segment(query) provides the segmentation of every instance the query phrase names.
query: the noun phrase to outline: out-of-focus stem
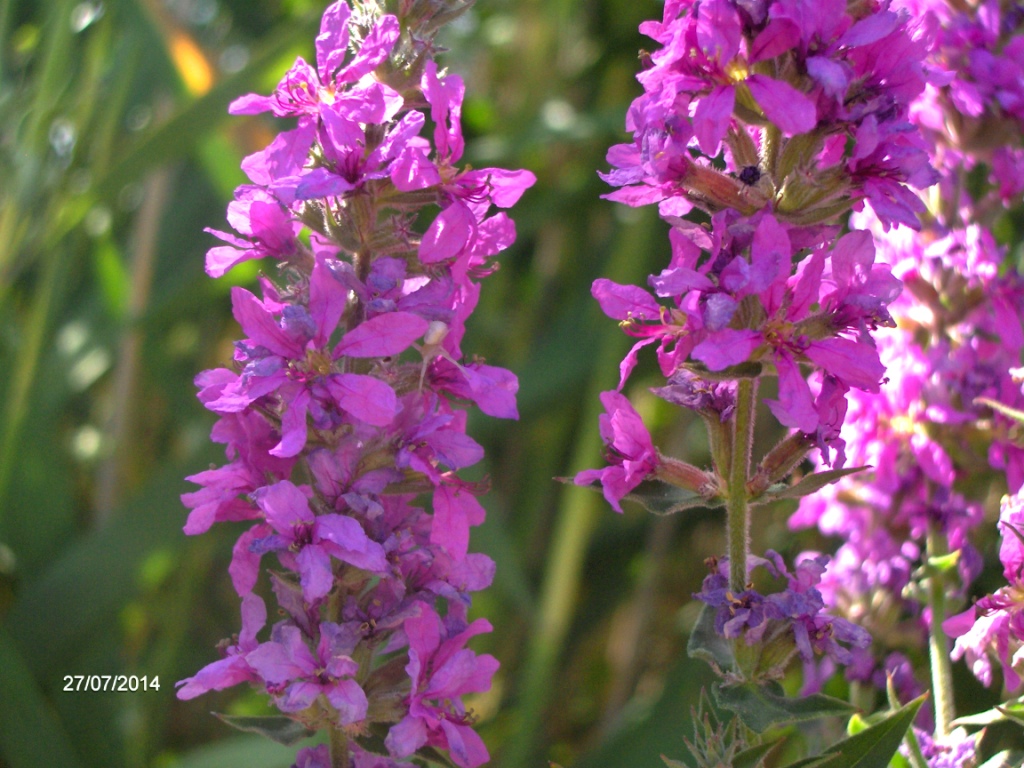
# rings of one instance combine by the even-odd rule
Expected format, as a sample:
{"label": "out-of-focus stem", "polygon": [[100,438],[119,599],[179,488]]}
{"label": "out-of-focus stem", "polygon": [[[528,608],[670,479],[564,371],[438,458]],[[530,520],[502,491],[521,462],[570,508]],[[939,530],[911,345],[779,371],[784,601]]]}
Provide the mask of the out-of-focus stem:
{"label": "out-of-focus stem", "polygon": [[[953,697],[952,669],[948,638],[941,626],[946,617],[946,598],[944,581],[941,574],[932,572],[928,579],[928,600],[931,616],[931,623],[929,637],[929,650],[935,714],[935,736],[942,737],[949,733],[952,722],[955,718],[955,707]],[[930,524],[926,544],[926,556],[928,560],[947,554],[945,543],[935,525]]]}
{"label": "out-of-focus stem", "polygon": [[134,394],[143,342],[143,334],[140,325],[146,311],[151,291],[156,259],[161,214],[165,211],[171,188],[171,171],[166,167],[151,173],[145,183],[145,198],[134,227],[130,267],[131,285],[126,318],[127,328],[121,340],[118,362],[115,370],[110,414],[106,429],[112,448],[111,452],[100,468],[97,479],[95,499],[95,520],[97,527],[105,524],[116,507],[121,495],[131,431],[131,404],[135,402]]}
{"label": "out-of-focus stem", "polygon": [[337,728],[331,727],[329,730],[329,747],[331,768],[350,768],[351,763],[348,739],[344,732]]}
{"label": "out-of-focus stem", "polygon": [[735,593],[743,592],[746,584],[750,518],[749,495],[747,485],[752,449],[755,409],[756,379],[739,379],[730,465],[728,471],[726,495],[728,553],[730,572],[730,589]]}

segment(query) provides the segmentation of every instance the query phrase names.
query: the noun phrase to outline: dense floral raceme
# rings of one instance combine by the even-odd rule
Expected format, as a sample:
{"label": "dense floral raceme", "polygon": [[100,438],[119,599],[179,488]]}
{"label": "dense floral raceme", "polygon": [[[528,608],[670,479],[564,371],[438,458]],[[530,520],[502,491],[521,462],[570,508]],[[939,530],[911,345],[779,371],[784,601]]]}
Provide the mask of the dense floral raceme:
{"label": "dense floral raceme", "polygon": [[[814,525],[843,541],[821,588],[833,610],[869,628],[878,640],[871,652],[863,651],[847,675],[885,687],[886,656],[895,648],[909,654],[920,653],[932,613],[921,564],[951,551],[957,566],[941,576],[950,597],[961,598],[983,565],[972,538],[986,519],[992,523],[991,483],[1015,493],[1024,481],[1024,456],[1014,413],[1024,406],[1018,371],[1024,346],[1024,283],[994,234],[1008,206],[1020,204],[1021,187],[1010,166],[1021,151],[1023,121],[1024,19],[1012,3],[984,2],[971,9],[938,1],[895,3],[911,11],[919,34],[929,45],[927,64],[933,75],[925,91],[911,105],[911,117],[927,137],[933,162],[941,173],[920,232],[883,231],[883,223],[864,212],[853,221],[875,232],[878,251],[905,285],[904,294],[889,307],[897,326],[875,334],[888,381],[878,393],[850,392],[848,421],[841,434],[850,462],[875,469],[839,482],[824,495],[805,498],[791,522],[795,526]],[[985,644],[995,637],[986,601],[1000,602],[1006,595],[979,601],[976,628],[970,631],[971,610],[946,625],[958,638],[956,656],[967,655],[977,676],[988,685],[994,682]],[[1002,650],[991,654],[1004,660],[1004,681],[1011,690],[1020,686],[1006,655],[1010,624],[1000,623]],[[1005,547],[1010,529],[1000,524]]]}
{"label": "dense floral raceme", "polygon": [[[211,438],[226,445],[228,464],[189,477],[200,489],[182,496],[190,511],[185,531],[196,535],[223,521],[250,521],[234,548],[229,574],[242,601],[242,630],[221,649],[224,656],[181,683],[178,697],[187,698],[246,682],[266,691],[281,712],[313,730],[330,729],[332,747],[302,750],[296,765],[393,766],[427,746],[446,749],[457,766],[473,768],[489,758],[461,697],[487,690],[499,663],[465,647],[468,638],[491,629],[487,621],[467,619],[471,593],[490,585],[495,565],[487,556],[469,552],[469,529],[485,518],[478,498],[487,483],[462,480],[457,472],[482,460],[482,447],[466,434],[466,403],[498,418],[516,418],[516,376],[463,353],[461,343],[483,279],[494,269],[493,258],[515,240],[515,227],[505,212],[535,180],[528,171],[460,168],[463,80],[440,70],[430,57],[437,21],[465,7],[465,3],[400,4],[407,16],[376,13],[338,1],[325,10],[313,65],[299,58],[270,96],[244,95],[231,105],[232,114],[271,113],[297,122],[242,164],[251,182],[237,190],[227,216],[234,233],[212,232],[224,242],[207,254],[207,272],[217,278],[242,261],[266,259],[259,296],[240,286],[231,290],[234,315],[245,337],[236,343],[232,367],[203,372],[197,379],[200,401],[219,416]],[[266,586],[274,593],[283,619],[267,628]],[[358,741],[378,731],[389,754],[376,755]],[[414,226],[426,210],[434,217],[421,235]]]}
{"label": "dense floral raceme", "polygon": [[[768,404],[781,423],[813,437],[827,455],[834,442],[838,467],[843,463],[841,443],[835,443],[845,410],[844,395],[850,388],[876,392],[885,372],[870,334],[892,323],[886,306],[900,294],[900,283],[877,257],[870,234],[854,231],[839,238],[839,216],[867,200],[885,223],[915,226],[923,203],[906,185],[924,187],[936,180],[925,147],[910,119],[909,106],[925,87],[924,43],[908,32],[908,14],[837,0],[824,3],[700,1],[667,2],[662,22],[648,22],[640,29],[661,45],[639,78],[645,93],[632,104],[626,121],[634,141],[610,149],[608,182],[622,188],[607,197],[631,205],[656,204],[671,224],[672,257],[667,269],[649,279],[650,291],[598,279],[592,291],[604,310],[639,340],[621,366],[620,390],[644,347],[656,343],[661,371],[669,377],[684,367],[717,380],[770,372],[779,376],[779,395]],[[678,218],[697,207],[711,216],[710,225],[700,226]]]}
{"label": "dense floral raceme", "polygon": [[[606,180],[623,188],[608,197],[634,206],[658,202],[664,215],[682,215],[695,206],[706,209],[732,208],[749,215],[769,202],[779,217],[797,223],[831,222],[852,205],[866,199],[884,222],[917,226],[916,214],[925,210],[919,199],[904,186],[924,187],[936,181],[922,140],[909,121],[909,105],[925,86],[924,42],[908,33],[909,15],[870,3],[798,0],[669,0],[662,22],[646,22],[640,29],[662,46],[648,58],[649,67],[639,76],[646,92],[630,107],[626,127],[634,132],[634,142],[613,147],[608,156],[614,169]],[[730,176],[715,173],[706,160],[717,156],[723,145]]]}
{"label": "dense floral raceme", "polygon": [[[675,510],[700,504],[727,507],[731,557],[721,559],[699,596],[715,613],[714,630],[734,644],[778,646],[761,661],[737,660],[732,679],[768,679],[780,676],[786,662],[801,657],[811,685],[832,664],[851,664],[869,644],[869,634],[849,620],[825,614],[825,559],[804,558],[791,574],[777,554],[747,558],[749,506],[772,500],[812,448],[830,468],[827,477],[837,480],[851,461],[843,435],[850,393],[877,395],[888,380],[876,336],[895,325],[890,309],[904,288],[888,252],[878,249],[871,229],[845,227],[850,211],[872,211],[882,231],[916,229],[927,206],[914,189],[926,189],[939,178],[910,108],[937,74],[924,64],[928,44],[908,12],[882,3],[787,0],[668,0],[662,19],[640,27],[659,47],[643,57],[642,93],[626,114],[633,141],[612,147],[607,158],[613,169],[602,177],[617,189],[605,197],[632,206],[655,204],[670,225],[671,259],[640,288],[599,278],[591,290],[604,312],[637,341],[621,364],[618,390],[604,394],[601,427],[608,467],[578,473],[576,484],[598,484],[615,510],[626,497],[644,504],[658,484],[677,486]],[[647,347],[652,347],[667,385],[653,389],[664,400],[696,412],[706,424],[714,467],[706,472],[663,455],[622,390]],[[777,379],[776,393],[765,401],[775,420],[792,432],[748,474],[756,382],[768,376]],[[737,575],[758,569],[790,585],[765,597]],[[805,496],[827,483],[794,484],[787,497]],[[727,563],[739,554],[745,567],[730,577]]]}
{"label": "dense floral raceme", "polygon": [[1019,494],[1003,498],[999,523],[1002,541],[999,553],[1007,586],[979,600],[970,608],[945,622],[945,628],[956,640],[953,653],[956,658],[964,657],[975,676],[988,686],[993,682],[993,662],[999,662],[1006,689],[1019,690],[1024,669],[1024,501]]}

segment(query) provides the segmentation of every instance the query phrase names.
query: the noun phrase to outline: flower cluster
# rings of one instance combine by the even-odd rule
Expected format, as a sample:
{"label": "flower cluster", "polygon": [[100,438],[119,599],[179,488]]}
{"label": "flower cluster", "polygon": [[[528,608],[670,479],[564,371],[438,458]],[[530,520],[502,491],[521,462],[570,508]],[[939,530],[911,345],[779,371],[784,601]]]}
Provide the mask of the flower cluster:
{"label": "flower cluster", "polygon": [[[233,366],[204,372],[197,378],[202,404],[219,416],[211,437],[226,445],[228,464],[189,477],[202,488],[182,496],[190,511],[185,533],[202,534],[218,521],[252,521],[235,546],[229,573],[242,602],[242,631],[223,648],[223,657],[181,683],[180,699],[246,682],[267,691],[280,711],[311,729],[332,729],[337,764],[391,766],[427,745],[447,749],[457,766],[475,768],[489,756],[460,697],[488,689],[498,662],[464,647],[468,639],[491,628],[485,620],[468,621],[470,594],[489,585],[495,564],[486,556],[469,552],[469,529],[485,519],[477,497],[487,486],[462,480],[457,472],[482,460],[483,448],[465,433],[467,401],[494,417],[517,418],[514,374],[462,354],[464,328],[495,255],[513,243],[516,228],[504,212],[535,180],[528,171],[458,168],[464,145],[460,123],[463,83],[430,60],[432,17],[355,14],[344,1],[327,8],[316,43],[316,66],[297,60],[271,96],[246,95],[231,104],[232,113],[297,117],[297,125],[242,163],[252,183],[239,188],[227,214],[236,234],[213,232],[227,244],[209,250],[206,271],[215,278],[243,260],[273,258],[273,274],[260,279],[261,296],[236,286],[232,291],[233,311],[245,337],[236,343]],[[266,555],[274,555],[282,570],[269,570],[269,583],[284,617],[260,640],[268,612],[259,591]],[[375,723],[390,726],[385,740],[388,756],[373,755],[357,743]],[[440,209],[422,236],[413,228],[423,209]],[[324,765],[324,750],[303,750],[298,765]],[[440,2],[434,10],[438,15],[465,4]],[[433,141],[421,135],[430,115]]]}
{"label": "flower cluster", "polygon": [[[817,662],[849,664],[869,642],[868,634],[849,621],[824,615],[823,562],[806,558],[791,576],[779,556],[749,557],[750,508],[778,497],[804,497],[829,481],[786,482],[811,449],[817,447],[832,480],[843,476],[848,458],[842,435],[849,392],[878,393],[887,373],[874,336],[895,324],[889,309],[903,285],[875,246],[872,233],[862,228],[844,232],[844,218],[867,202],[885,227],[917,227],[925,205],[909,187],[927,188],[937,177],[909,109],[932,75],[923,64],[927,43],[912,30],[910,15],[882,4],[791,0],[669,0],[662,20],[640,27],[661,46],[644,58],[643,93],[630,107],[626,123],[634,139],[609,150],[610,171],[602,177],[618,189],[605,197],[633,206],[657,203],[661,216],[671,224],[669,266],[648,279],[649,289],[598,279],[592,296],[636,343],[621,364],[618,391],[601,396],[607,413],[600,422],[609,467],[578,473],[577,485],[599,484],[615,509],[628,496],[644,503],[648,485],[675,485],[676,509],[700,505],[726,507],[730,557],[720,560],[699,596],[715,613],[715,630],[731,642],[738,668],[726,672],[741,681],[780,674],[785,663],[799,654],[813,678],[821,672]],[[653,392],[700,415],[707,428],[714,467],[706,472],[661,454],[622,391],[643,349],[653,345],[666,384]],[[770,376],[777,378],[777,395],[765,401],[772,415],[792,433],[750,470],[757,383]],[[790,649],[763,669],[742,662],[740,644],[767,644],[770,636]],[[747,586],[743,576],[756,566],[789,583],[783,591],[767,597]]]}
{"label": "flower cluster", "polygon": [[[983,2],[976,8],[954,8],[941,1],[899,2],[911,12],[929,49],[928,64],[934,76],[923,94],[911,104],[911,119],[921,127],[941,179],[922,232],[890,231],[864,211],[853,222],[874,232],[878,249],[907,290],[888,307],[897,325],[875,334],[888,381],[879,393],[850,392],[848,421],[841,434],[850,461],[874,469],[844,480],[818,496],[803,499],[792,526],[813,525],[843,540],[822,590],[833,610],[870,628],[878,642],[872,652],[863,652],[847,675],[884,686],[884,660],[894,647],[911,654],[919,650],[931,622],[927,580],[939,578],[950,597],[960,598],[981,570],[981,559],[970,537],[986,517],[987,486],[981,479],[1004,482],[1012,493],[1024,483],[1024,465],[1016,425],[1005,413],[1024,406],[1024,396],[1013,374],[1024,348],[1024,284],[1015,270],[1006,268],[1007,252],[991,231],[1016,189],[1000,181],[1001,159],[1021,145],[1021,17],[996,2]],[[957,579],[935,572],[934,561],[945,552],[954,552]],[[988,163],[994,177],[989,184],[968,184],[967,175]],[[982,141],[998,125],[998,150]],[[966,613],[954,627],[963,634]]]}
{"label": "flower cluster", "polygon": [[[627,127],[634,132],[634,143],[612,147],[608,159],[615,168],[605,179],[621,189],[608,197],[634,206],[658,202],[663,215],[680,216],[696,206],[709,211],[731,208],[749,214],[770,202],[779,217],[795,223],[829,222],[865,198],[884,222],[917,226],[916,214],[925,208],[903,184],[922,188],[936,181],[923,143],[909,121],[909,103],[925,87],[924,42],[908,34],[909,14],[845,0],[757,0],[749,3],[732,0],[672,0],[666,3],[663,22],[646,22],[640,29],[663,47],[648,57],[648,67],[639,77],[646,91],[629,109]],[[717,173],[690,153],[695,145],[709,159],[717,156],[724,141],[731,178]]]}
{"label": "flower cluster", "polygon": [[765,595],[753,588],[753,583],[738,594],[729,589],[729,558],[712,558],[709,564],[711,571],[694,597],[714,609],[714,627],[724,638],[742,638],[747,646],[762,646],[757,674],[768,679],[781,677],[792,655],[798,654],[806,665],[814,665],[822,656],[842,665],[852,661],[850,648],[863,648],[870,644],[871,638],[867,631],[846,619],[828,615],[821,592],[817,588],[828,561],[827,556],[806,557],[797,563],[793,573],[788,570],[781,555],[769,549],[765,558],[751,557],[748,561],[748,580],[757,569],[763,569],[775,580],[785,580],[785,589]]}
{"label": "flower cluster", "polygon": [[[912,106],[911,115],[914,122],[921,126],[933,147],[934,162],[943,172],[943,198],[953,203],[965,193],[970,194],[959,182],[962,173],[972,170],[982,163],[989,163],[992,180],[998,186],[998,197],[1004,204],[1024,191],[1024,151],[1021,147],[1021,130],[1024,125],[1024,37],[1021,33],[1024,15],[1018,4],[984,0],[971,7],[932,0],[899,0],[898,5],[909,9],[929,43],[929,61],[937,75]],[[980,200],[971,200],[965,204],[974,207]]]}
{"label": "flower cluster", "polygon": [[[891,322],[886,306],[899,294],[900,286],[885,264],[875,264],[875,250],[869,233],[852,231],[829,246],[822,243],[801,259],[793,240],[803,234],[802,229],[789,230],[767,211],[742,219],[732,211],[714,215],[715,238],[701,242],[706,249],[672,229],[673,254],[669,266],[649,281],[654,295],[635,286],[623,286],[606,279],[596,280],[591,291],[607,315],[620,321],[625,332],[639,339],[621,367],[620,389],[635,365],[639,349],[657,342],[660,370],[668,377],[685,365],[720,378],[746,364],[769,365],[779,377],[779,396],[768,405],[782,424],[808,434],[832,435],[839,428],[833,417],[843,409],[839,403],[850,386],[875,392],[884,373],[870,332]],[[816,398],[800,370],[803,363],[819,371],[823,382]],[[668,299],[672,306],[659,305],[657,298]]]}
{"label": "flower cluster", "polygon": [[965,657],[973,673],[985,686],[993,683],[993,659],[1001,665],[1005,687],[1010,690],[1017,690],[1021,684],[1021,674],[1024,670],[1024,498],[1019,494],[1003,497],[999,523],[1002,540],[999,553],[1004,575],[1008,584],[991,595],[983,597],[967,610],[947,620],[944,625],[947,632],[956,639],[953,654],[955,658]]}

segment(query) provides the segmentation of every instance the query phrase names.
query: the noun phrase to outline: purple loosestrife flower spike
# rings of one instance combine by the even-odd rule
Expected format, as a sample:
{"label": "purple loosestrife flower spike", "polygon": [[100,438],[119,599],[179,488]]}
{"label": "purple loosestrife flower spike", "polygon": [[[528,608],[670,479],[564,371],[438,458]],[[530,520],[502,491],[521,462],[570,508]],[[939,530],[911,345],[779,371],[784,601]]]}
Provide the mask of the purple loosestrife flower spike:
{"label": "purple loosestrife flower spike", "polygon": [[[838,665],[854,664],[870,644],[870,635],[854,621],[825,611],[824,588],[832,583],[822,560],[803,559],[793,575],[775,554],[764,560],[750,555],[751,509],[788,493],[798,497],[840,478],[851,458],[844,426],[851,416],[848,397],[879,395],[888,378],[876,337],[896,324],[889,310],[904,290],[889,253],[876,249],[873,232],[864,227],[843,233],[849,212],[871,209],[883,230],[919,229],[926,205],[910,188],[928,188],[938,177],[911,113],[912,103],[939,74],[924,64],[928,46],[910,14],[890,9],[889,4],[791,0],[671,0],[660,19],[640,26],[656,44],[638,78],[644,92],[631,105],[625,122],[632,140],[609,149],[606,181],[617,189],[605,197],[632,206],[656,204],[670,229],[671,261],[640,288],[598,278],[591,291],[603,310],[637,341],[621,363],[618,391],[601,396],[606,411],[600,426],[609,466],[579,473],[577,484],[599,483],[613,508],[644,480],[665,480],[665,468],[678,460],[662,455],[623,392],[645,349],[652,348],[667,385],[651,389],[669,402],[698,412],[707,428],[713,468],[691,495],[668,490],[676,510],[702,502],[726,506],[729,554],[741,571],[761,567],[790,586],[767,597],[719,564],[699,596],[714,613],[716,630],[733,643],[735,679],[771,679],[798,655],[804,663],[808,690]],[[776,420],[791,431],[751,474],[758,380],[770,376],[777,380],[776,394],[764,401]],[[815,447],[820,462],[829,466],[828,477],[788,484],[787,479]],[[934,499],[927,514],[956,517],[956,497]],[[752,669],[757,652],[743,653],[744,644],[767,644],[766,669]],[[711,220],[700,225],[686,218],[695,208]]]}
{"label": "purple loosestrife flower spike", "polygon": [[[235,543],[229,572],[243,605],[242,633],[224,646],[224,657],[181,683],[182,699],[245,682],[266,692],[281,712],[312,730],[330,728],[329,746],[301,750],[295,763],[302,768],[346,764],[361,768],[397,768],[424,746],[446,749],[462,768],[474,768],[489,758],[460,697],[486,690],[498,662],[465,649],[466,640],[491,628],[485,620],[467,620],[471,593],[490,586],[495,563],[469,549],[469,530],[484,521],[485,480],[470,483],[457,473],[483,459],[483,448],[466,434],[468,402],[499,418],[516,418],[517,379],[510,371],[464,356],[461,345],[484,278],[494,271],[493,259],[515,241],[515,226],[506,211],[536,179],[529,171],[460,168],[463,82],[424,55],[435,32],[432,18],[353,11],[346,2],[335,2],[324,12],[313,66],[299,58],[270,96],[245,95],[231,104],[233,114],[269,112],[298,122],[242,163],[251,183],[239,188],[227,214],[235,234],[212,231],[223,242],[207,254],[207,272],[218,277],[240,262],[259,258],[268,263],[257,293],[241,287],[232,288],[232,307],[245,338],[236,343],[232,365],[197,376],[200,402],[219,417],[211,437],[226,446],[227,464],[190,476],[200,488],[181,497],[191,510],[185,532],[200,534],[217,522],[248,521],[250,526]],[[279,566],[268,577],[281,616],[261,643],[267,612],[262,595],[264,556],[271,553]],[[375,723],[391,727],[387,756],[361,742]],[[410,41],[426,46],[411,58]]]}

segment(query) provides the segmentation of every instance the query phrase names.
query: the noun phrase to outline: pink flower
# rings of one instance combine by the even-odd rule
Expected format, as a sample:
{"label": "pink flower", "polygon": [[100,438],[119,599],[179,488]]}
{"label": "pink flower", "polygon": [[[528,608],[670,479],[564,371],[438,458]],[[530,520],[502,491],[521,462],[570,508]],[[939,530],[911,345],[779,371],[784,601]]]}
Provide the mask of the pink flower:
{"label": "pink flower", "polygon": [[586,470],[577,474],[574,479],[575,485],[589,485],[599,481],[603,489],[603,495],[616,511],[622,512],[620,500],[657,469],[660,462],[657,451],[641,418],[627,398],[618,392],[610,391],[600,394],[606,413],[600,417],[600,433],[606,447],[606,457],[611,465],[599,470]]}
{"label": "pink flower", "polygon": [[489,760],[489,754],[483,742],[472,728],[473,716],[466,712],[461,702],[461,695],[489,690],[491,679],[499,664],[491,655],[479,656],[463,646],[472,636],[492,630],[487,620],[479,619],[460,632],[450,636],[436,612],[422,604],[420,614],[407,618],[404,625],[409,642],[409,663],[406,668],[413,685],[409,698],[409,713],[389,731],[385,743],[390,753],[397,758],[407,757],[426,744],[448,749],[454,762],[462,768],[475,768]]}

